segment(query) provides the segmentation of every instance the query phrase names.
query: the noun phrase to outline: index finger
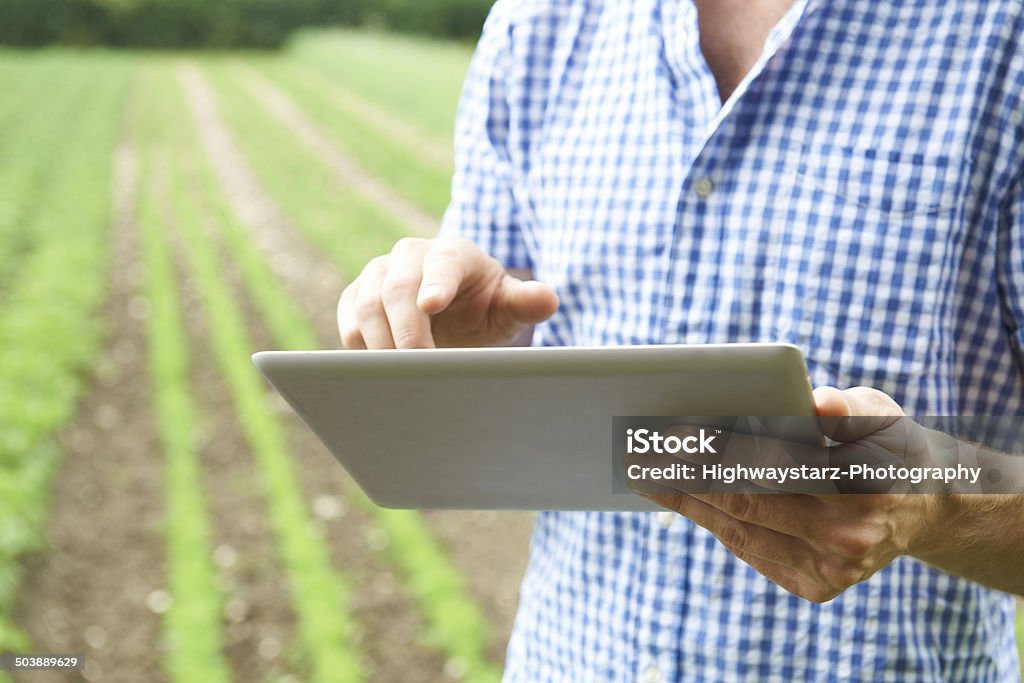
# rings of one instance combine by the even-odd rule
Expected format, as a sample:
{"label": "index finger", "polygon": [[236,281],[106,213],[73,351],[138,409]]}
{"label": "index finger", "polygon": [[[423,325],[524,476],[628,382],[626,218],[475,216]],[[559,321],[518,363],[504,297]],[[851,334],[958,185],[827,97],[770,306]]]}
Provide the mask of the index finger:
{"label": "index finger", "polygon": [[423,257],[421,282],[416,303],[423,312],[433,315],[441,312],[454,300],[464,279],[477,266],[481,265],[484,255],[470,241],[459,238],[439,238]]}
{"label": "index finger", "polygon": [[[823,503],[814,497],[798,494],[742,494],[696,493],[689,496],[739,521],[768,529],[777,533],[800,539],[813,538],[821,528],[823,512]],[[664,498],[664,494],[658,494],[654,499],[660,503],[657,497]]]}
{"label": "index finger", "polygon": [[417,293],[420,288],[424,248],[421,241],[407,239],[396,244],[392,251],[389,269],[382,284],[381,297],[386,317],[390,326],[395,348],[433,348],[435,344],[432,334],[430,317],[417,306]]}

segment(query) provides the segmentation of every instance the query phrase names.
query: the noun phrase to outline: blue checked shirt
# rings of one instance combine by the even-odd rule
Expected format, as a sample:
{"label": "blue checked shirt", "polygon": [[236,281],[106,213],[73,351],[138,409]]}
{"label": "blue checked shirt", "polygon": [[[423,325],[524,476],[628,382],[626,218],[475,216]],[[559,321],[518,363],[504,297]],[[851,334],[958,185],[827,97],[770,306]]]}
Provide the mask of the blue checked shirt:
{"label": "blue checked shirt", "polygon": [[[525,267],[556,287],[563,304],[553,319],[536,330],[535,345],[601,345],[759,341],[792,342],[804,350],[815,385],[868,385],[889,393],[912,415],[1023,414],[1024,404],[1024,4],[1018,0],[798,0],[771,33],[758,63],[723,106],[699,47],[695,8],[689,0],[500,0],[491,13],[467,78],[457,125],[457,168],[443,232],[467,236],[509,267]],[[538,516],[505,676],[512,682],[806,680],[1007,681],[1019,678],[1011,598],[905,557],[825,605],[813,604],[788,594],[736,559],[708,533],[672,513],[543,513]]]}

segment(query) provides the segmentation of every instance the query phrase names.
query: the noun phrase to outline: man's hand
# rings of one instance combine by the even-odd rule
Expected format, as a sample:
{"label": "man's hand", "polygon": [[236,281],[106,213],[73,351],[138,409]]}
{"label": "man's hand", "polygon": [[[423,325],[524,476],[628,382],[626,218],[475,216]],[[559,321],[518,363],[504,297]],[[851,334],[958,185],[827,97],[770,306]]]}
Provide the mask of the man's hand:
{"label": "man's hand", "polygon": [[552,288],[539,282],[521,280],[511,275],[494,259],[480,251],[472,242],[461,238],[416,239],[407,237],[396,243],[390,254],[373,259],[340,296],[337,313],[339,330],[344,348],[365,349],[501,346],[510,344],[533,325],[550,317],[558,307],[558,298]]}
{"label": "man's hand", "polygon": [[[815,602],[827,602],[851,586],[872,576],[901,554],[912,552],[917,545],[934,545],[928,534],[931,522],[942,515],[943,495],[909,494],[804,495],[800,494],[690,494],[662,488],[659,492],[637,492],[686,517],[712,532],[730,551],[766,577],[792,593]],[[841,391],[827,386],[814,391],[818,415],[831,417],[872,416],[899,418],[905,414],[893,400],[879,391],[862,387]],[[899,420],[891,419],[845,421],[840,419],[821,421],[828,436],[848,444],[872,439],[884,444],[890,437],[884,432]],[[903,443],[903,439],[891,439],[892,443]]]}

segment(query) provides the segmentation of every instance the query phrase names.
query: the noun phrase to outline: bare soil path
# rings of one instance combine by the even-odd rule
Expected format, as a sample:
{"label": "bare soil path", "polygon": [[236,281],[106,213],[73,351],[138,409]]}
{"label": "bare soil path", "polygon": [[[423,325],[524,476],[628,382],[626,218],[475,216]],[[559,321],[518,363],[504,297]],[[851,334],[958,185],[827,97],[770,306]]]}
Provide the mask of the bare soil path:
{"label": "bare soil path", "polygon": [[335,173],[341,182],[375,203],[400,223],[419,235],[431,236],[437,233],[439,221],[369,174],[331,141],[328,137],[306,114],[289,95],[256,71],[240,62],[236,67],[243,84],[274,118],[293,133],[304,144],[324,160]]}
{"label": "bare soil path", "polygon": [[374,128],[407,148],[418,157],[437,166],[451,170],[454,165],[451,142],[446,143],[407,122],[394,114],[389,110],[362,96],[348,88],[319,75],[315,75],[304,70],[297,70],[299,77],[308,77],[309,81],[326,90],[327,94],[334,106]]}
{"label": "bare soil path", "polygon": [[[209,83],[197,67],[189,63],[179,70],[179,79],[187,95],[195,126],[219,184],[241,224],[245,226],[255,241],[268,256],[272,269],[285,282],[300,282],[316,291],[341,292],[344,281],[339,272],[319,250],[308,242],[264,189],[239,148],[219,110]],[[318,327],[334,320],[334,311],[331,307],[315,306],[315,310],[306,310]],[[308,303],[307,295],[295,299],[301,303]]]}

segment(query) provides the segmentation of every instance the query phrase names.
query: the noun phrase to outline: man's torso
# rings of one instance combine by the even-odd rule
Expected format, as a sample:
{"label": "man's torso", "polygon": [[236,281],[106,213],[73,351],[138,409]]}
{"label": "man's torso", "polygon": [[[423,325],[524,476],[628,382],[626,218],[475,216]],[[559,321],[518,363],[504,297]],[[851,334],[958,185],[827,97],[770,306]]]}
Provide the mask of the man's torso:
{"label": "man's torso", "polygon": [[[553,320],[539,328],[534,343],[564,345],[778,341],[796,343],[806,355],[814,384],[869,385],[893,395],[910,414],[1019,414],[1024,410],[1018,294],[1024,290],[1019,236],[1003,224],[1024,164],[1024,66],[1022,6],[1016,2],[918,0],[890,3],[800,0],[765,37],[765,45],[723,106],[719,84],[700,48],[695,7],[690,1],[567,1],[504,4],[488,38],[508,53],[502,95],[517,226],[498,247],[528,259],[538,278],[555,285],[563,303]],[[538,522],[507,667],[511,681],[660,680],[1009,680],[1018,675],[1012,635],[1013,600],[904,558],[826,605],[813,605],[789,595],[737,560],[708,534],[684,520],[655,515],[542,513]]]}

